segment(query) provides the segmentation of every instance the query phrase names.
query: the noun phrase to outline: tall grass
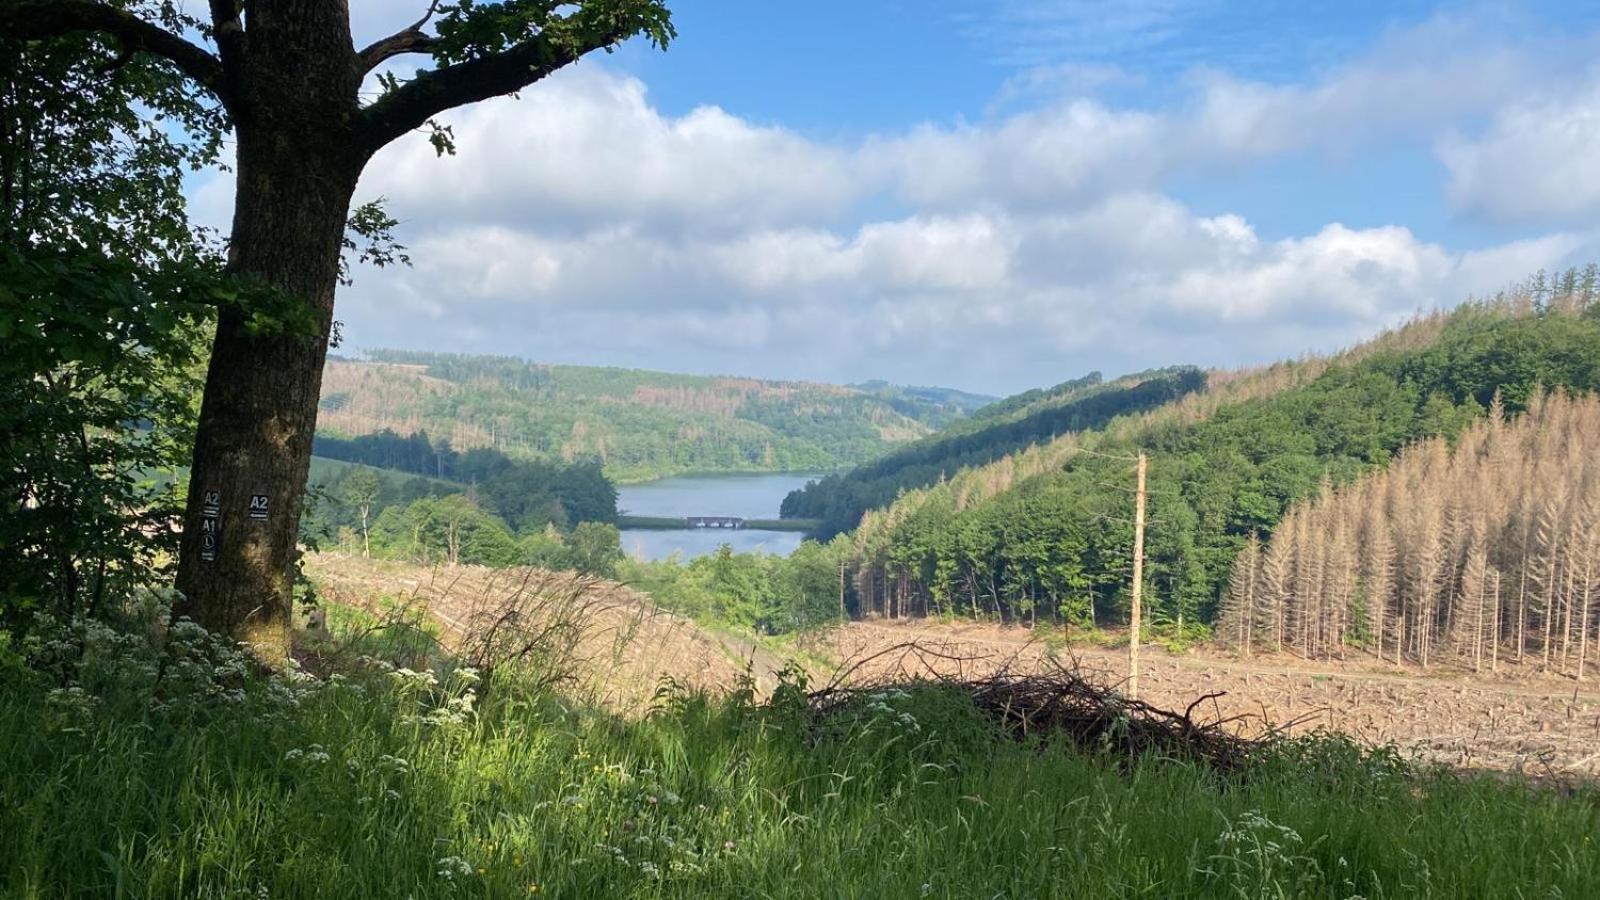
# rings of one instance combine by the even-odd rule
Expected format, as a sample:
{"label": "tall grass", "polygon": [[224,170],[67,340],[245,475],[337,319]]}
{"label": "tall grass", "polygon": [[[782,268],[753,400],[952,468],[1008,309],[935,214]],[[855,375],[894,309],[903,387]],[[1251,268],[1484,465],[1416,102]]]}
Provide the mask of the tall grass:
{"label": "tall grass", "polygon": [[[510,672],[476,685],[470,671],[421,673],[375,667],[320,683],[251,678],[219,692],[192,678],[205,702],[182,704],[165,676],[137,690],[112,690],[104,679],[74,692],[14,660],[0,663],[0,891],[12,897],[1024,897],[1600,897],[1600,799],[1496,781],[1417,773],[1387,754],[1363,754],[1336,740],[1292,745],[1246,779],[1230,783],[1194,766],[1152,759],[1128,768],[1051,740],[1022,744],[1001,735],[960,696],[930,687],[891,692],[820,733],[808,728],[790,687],[764,706],[742,691],[722,699],[664,689],[654,714],[631,722],[524,689]],[[203,660],[205,652],[167,649],[161,659]]]}

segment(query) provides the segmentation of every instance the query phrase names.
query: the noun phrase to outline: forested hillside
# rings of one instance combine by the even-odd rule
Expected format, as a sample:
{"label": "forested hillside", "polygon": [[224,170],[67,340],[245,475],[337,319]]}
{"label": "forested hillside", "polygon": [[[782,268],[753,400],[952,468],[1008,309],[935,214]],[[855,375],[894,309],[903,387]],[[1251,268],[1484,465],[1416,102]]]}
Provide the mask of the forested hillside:
{"label": "forested hillside", "polygon": [[940,387],[894,385],[884,380],[872,380],[848,385],[848,387],[882,399],[897,412],[936,428],[943,428],[966,417],[995,402],[996,397]]}
{"label": "forested hillside", "polygon": [[615,487],[594,458],[570,462],[516,459],[499,450],[480,448],[459,452],[445,439],[430,439],[424,431],[404,436],[386,430],[349,439],[318,435],[314,445],[316,454],[323,459],[354,463],[453,482],[469,488],[496,508],[513,527],[551,523],[561,526],[584,521],[614,522],[617,516]]}
{"label": "forested hillside", "polygon": [[971,402],[969,395],[932,389],[856,389],[831,385],[675,374],[611,368],[542,365],[511,358],[384,350],[368,352],[368,361],[331,359],[326,367],[318,426],[321,436],[347,439],[388,429],[403,436],[423,431],[457,451],[491,447],[515,458],[565,462],[596,458],[613,478],[630,481],[683,472],[824,470],[863,462],[957,417]]}
{"label": "forested hillside", "polygon": [[980,612],[1011,618],[1043,617],[1085,623],[1115,621],[1124,613],[1132,541],[1131,454],[1150,453],[1150,524],[1147,541],[1147,588],[1159,623],[1210,622],[1238,554],[1253,535],[1270,536],[1287,510],[1322,484],[1343,485],[1387,465],[1401,449],[1423,438],[1458,435],[1498,400],[1507,417],[1521,416],[1541,387],[1600,390],[1600,314],[1592,269],[1589,276],[1560,278],[1563,289],[1533,288],[1426,317],[1335,357],[1306,359],[1247,372],[1214,374],[1208,389],[1148,413],[1123,417],[1102,430],[1071,435],[961,473],[867,514],[853,537],[858,610],[889,615]]}
{"label": "forested hillside", "polygon": [[[620,553],[615,488],[594,461],[565,464],[511,459],[498,451],[481,449],[450,455],[446,474],[459,481],[427,475],[439,453],[425,440],[382,433],[326,448],[346,452],[346,461],[314,457],[308,485],[309,500],[301,524],[301,539],[308,546],[425,563],[575,567],[587,571],[607,571]],[[408,467],[407,459],[428,464]]]}
{"label": "forested hillside", "polygon": [[1531,396],[1525,414],[1508,420],[1499,401],[1453,442],[1435,437],[1406,449],[1389,468],[1337,489],[1330,484],[1289,511],[1264,546],[1252,536],[1236,562],[1218,625],[1218,638],[1241,651],[1288,649],[1311,658],[1340,658],[1361,653],[1428,666],[1442,658],[1478,669],[1497,669],[1502,662],[1530,662],[1582,678],[1592,668],[1600,598],[1600,394]]}
{"label": "forested hillside", "polygon": [[[626,355],[672,368],[815,374],[871,365],[921,381],[1047,382],[1086,370],[1079,353],[1140,360],[1164,347],[1202,348],[1210,364],[1298,353],[1294,335],[1348,329],[1519,260],[1565,260],[1597,243],[1576,221],[1600,216],[1600,168],[1584,167],[1600,19],[1577,10],[1451,10],[1447,25],[1403,7],[1205,4],[973,3],[957,12],[913,4],[681,4],[668,0],[0,0],[0,900],[507,900],[928,900],[1054,898],[1217,900],[1577,900],[1600,897],[1600,690],[1590,678],[1600,634],[1600,265],[1417,320],[1344,353],[1231,372],[1174,366],[1107,381],[1098,373],[1000,400],[942,387],[765,381],[402,351],[329,359],[341,341],[493,345],[588,362]],[[1349,172],[1392,171],[1407,172],[1404,203],[1376,195]],[[617,481],[705,472],[630,491],[621,517]]]}
{"label": "forested hillside", "polygon": [[1117,417],[1157,407],[1204,387],[1206,374],[1189,366],[1134,374],[1103,384],[1099,372],[1051,388],[1029,391],[986,406],[939,433],[904,446],[846,473],[830,475],[788,495],[782,506],[782,516],[821,520],[817,537],[826,538],[855,527],[866,510],[888,504],[905,490],[929,486],[965,468],[977,466],[1067,433],[1100,427]]}

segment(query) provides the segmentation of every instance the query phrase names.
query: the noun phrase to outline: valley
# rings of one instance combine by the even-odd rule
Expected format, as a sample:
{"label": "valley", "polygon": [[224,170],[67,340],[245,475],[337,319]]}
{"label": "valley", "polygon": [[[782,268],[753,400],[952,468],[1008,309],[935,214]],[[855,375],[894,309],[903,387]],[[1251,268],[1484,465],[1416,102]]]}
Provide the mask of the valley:
{"label": "valley", "polygon": [[[599,460],[548,463],[387,432],[325,441],[327,448],[381,464],[449,474],[456,483],[412,479],[399,497],[457,493],[379,516],[381,555],[427,564],[433,558],[498,565],[582,563],[591,574],[622,575],[677,613],[768,634],[802,631],[838,619],[959,619],[1096,632],[1128,627],[1134,455],[1149,457],[1149,529],[1142,547],[1145,637],[1184,647],[1211,644],[1248,655],[1286,651],[1321,661],[1370,658],[1405,665],[1493,669],[1533,657],[1543,669],[1580,678],[1593,670],[1600,630],[1600,489],[1590,452],[1599,418],[1589,393],[1600,388],[1600,274],[1592,267],[1421,316],[1340,352],[1234,371],[1177,366],[1106,380],[1097,373],[971,409],[939,431],[850,469],[802,474],[715,473],[609,486]],[[441,357],[432,363],[440,381],[484,370],[488,360]],[[501,387],[544,370],[502,360]],[[457,555],[450,536],[476,514],[476,534]],[[334,496],[333,509],[343,508],[341,549],[352,547],[349,502]],[[777,512],[788,528],[763,527]],[[419,522],[405,538],[402,520]]]}
{"label": "valley", "polygon": [[[785,516],[817,515],[802,554],[802,533],[736,529],[624,529],[625,576],[662,606],[727,634],[778,633],[817,680],[866,657],[859,678],[951,677],[1005,668],[1039,671],[1065,663],[1115,685],[1126,679],[1128,495],[1121,471],[1134,448],[1149,448],[1153,464],[1143,694],[1158,705],[1180,708],[1209,693],[1208,713],[1252,734],[1335,732],[1447,766],[1565,777],[1600,775],[1600,696],[1582,679],[1600,594],[1600,515],[1587,446],[1596,439],[1594,407],[1580,392],[1600,388],[1600,329],[1591,295],[1518,291],[1421,318],[1338,354],[1232,373],[1178,367],[1105,381],[1097,374],[976,408],[943,429],[853,469],[817,475],[685,476],[621,488],[618,521],[665,526],[689,516],[715,514],[757,519],[780,502]],[[1454,500],[1421,489],[1431,481],[1458,483]],[[1393,467],[1395,487],[1367,487],[1370,482]],[[760,636],[741,638],[748,654],[772,640]],[[1468,484],[1503,483],[1478,498]]]}
{"label": "valley", "polygon": [[859,463],[956,420],[988,398],[956,391],[872,384],[859,387],[607,368],[541,364],[513,358],[369,349],[363,359],[329,358],[317,420],[323,455],[339,457],[340,441],[388,430],[403,438],[421,434],[452,453],[487,448],[520,459],[560,463],[597,460],[611,478],[624,484],[675,475],[738,472],[826,471]]}
{"label": "valley", "polygon": [[[1564,780],[1600,778],[1600,686],[1547,676],[1531,666],[1490,676],[1456,668],[1427,672],[1366,659],[1319,661],[1279,653],[1249,658],[1203,646],[1173,653],[1151,644],[1141,654],[1141,697],[1162,708],[1182,710],[1203,695],[1218,694],[1195,713],[1201,722],[1239,718],[1231,727],[1246,735],[1341,733],[1370,748],[1391,745],[1408,757],[1461,770],[1482,770]],[[809,632],[792,641],[759,640],[725,627],[708,626],[662,608],[643,592],[601,580],[587,587],[581,607],[561,610],[581,620],[581,635],[571,651],[580,671],[573,694],[629,715],[643,715],[662,679],[718,694],[731,690],[747,670],[763,697],[774,689],[780,669],[798,664],[818,686],[844,676],[849,684],[920,678],[980,677],[1000,670],[1045,672],[1056,666],[1073,667],[1110,686],[1124,685],[1128,670],[1127,648],[1106,637],[976,623],[867,619]],[[417,602],[454,646],[470,632],[475,615],[553,574],[468,567],[453,570],[365,560],[340,554],[314,557],[309,568],[327,602],[378,612],[385,603]]]}
{"label": "valley", "polygon": [[808,4],[446,0],[0,0],[0,898],[832,900],[1511,900],[1600,898],[1600,178],[1600,8],[1591,3],[1256,4],[1037,0]]}

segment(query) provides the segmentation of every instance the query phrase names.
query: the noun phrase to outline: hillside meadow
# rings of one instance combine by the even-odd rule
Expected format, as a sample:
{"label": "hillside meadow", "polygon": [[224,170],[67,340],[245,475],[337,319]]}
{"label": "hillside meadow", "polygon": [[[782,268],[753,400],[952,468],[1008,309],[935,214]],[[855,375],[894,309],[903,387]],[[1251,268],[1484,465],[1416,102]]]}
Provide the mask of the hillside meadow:
{"label": "hillside meadow", "polygon": [[1275,745],[1245,771],[1225,775],[1198,763],[1078,745],[1047,731],[1018,738],[978,711],[962,692],[922,682],[887,687],[821,721],[810,715],[792,674],[764,703],[742,688],[713,695],[663,682],[647,715],[620,719],[504,666],[487,675],[360,626],[330,639],[360,642],[359,663],[330,674],[262,675],[224,643],[181,621],[160,629],[83,624],[38,630],[0,669],[0,855],[0,883],[8,896],[497,897],[1461,897],[1594,896],[1600,889],[1600,799],[1589,786],[1568,791],[1415,767],[1388,750],[1364,751],[1339,738],[1300,739]]}

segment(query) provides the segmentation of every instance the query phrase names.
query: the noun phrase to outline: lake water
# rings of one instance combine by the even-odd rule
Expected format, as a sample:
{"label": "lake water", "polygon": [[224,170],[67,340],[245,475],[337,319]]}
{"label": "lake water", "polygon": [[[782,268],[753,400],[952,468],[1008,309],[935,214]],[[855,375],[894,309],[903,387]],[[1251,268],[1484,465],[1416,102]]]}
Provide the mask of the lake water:
{"label": "lake water", "polygon": [[[821,476],[815,473],[787,473],[779,474],[734,474],[672,477],[645,483],[619,486],[618,511],[626,515],[672,517],[701,516],[734,516],[746,518],[778,518],[780,503],[788,493]],[[799,532],[740,529],[697,529],[667,530],[626,529],[622,530],[623,551],[637,558],[658,560],[679,552],[684,559],[714,552],[722,543],[730,544],[736,552],[763,552],[785,556],[798,547],[804,536]]]}

